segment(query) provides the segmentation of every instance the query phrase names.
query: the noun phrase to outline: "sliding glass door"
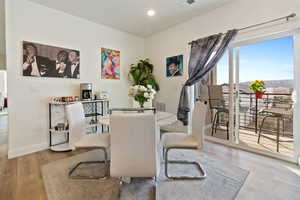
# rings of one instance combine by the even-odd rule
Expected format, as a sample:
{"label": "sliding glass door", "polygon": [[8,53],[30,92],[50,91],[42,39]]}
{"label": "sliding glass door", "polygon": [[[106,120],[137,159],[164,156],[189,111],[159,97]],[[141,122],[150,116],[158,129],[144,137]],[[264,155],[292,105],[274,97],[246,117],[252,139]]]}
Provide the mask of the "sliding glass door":
{"label": "sliding glass door", "polygon": [[231,48],[233,55],[231,58],[233,63],[233,79],[231,83],[233,90],[231,94],[234,99],[232,109],[232,122],[234,142],[242,146],[262,152],[272,153],[290,157],[294,157],[294,131],[293,131],[295,94],[294,83],[294,53],[293,49],[294,37],[290,35],[274,37],[264,38],[256,40],[252,40],[238,44]]}
{"label": "sliding glass door", "polygon": [[[211,139],[222,140],[226,143],[256,152],[278,157],[295,158],[294,142],[295,138],[294,122],[296,117],[294,113],[296,98],[294,56],[294,37],[293,33],[287,33],[283,34],[278,34],[240,42],[233,43],[216,68],[213,73],[213,77],[210,88],[214,88],[214,92],[209,93],[210,105],[212,112],[211,122],[212,126],[210,133],[207,133]],[[263,88],[259,87],[257,92],[250,88],[251,83],[257,86],[263,81]],[[214,108],[213,104],[221,104],[221,108]],[[222,114],[214,118],[215,114],[221,110]],[[220,86],[222,89],[222,96],[218,92]],[[215,101],[216,97],[221,98],[221,101]]]}

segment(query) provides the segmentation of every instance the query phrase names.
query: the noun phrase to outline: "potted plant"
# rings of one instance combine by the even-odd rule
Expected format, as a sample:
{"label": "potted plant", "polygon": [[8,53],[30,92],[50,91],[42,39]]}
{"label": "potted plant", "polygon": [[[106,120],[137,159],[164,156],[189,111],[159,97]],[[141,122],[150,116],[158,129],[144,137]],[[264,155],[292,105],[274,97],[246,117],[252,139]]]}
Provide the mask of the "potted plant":
{"label": "potted plant", "polygon": [[265,82],[262,80],[257,80],[253,81],[251,84],[250,82],[249,89],[250,89],[254,91],[256,95],[256,98],[260,98],[258,99],[262,98],[266,89],[265,86]]}
{"label": "potted plant", "polygon": [[156,92],[152,87],[151,85],[147,85],[146,87],[142,85],[134,85],[136,86],[131,86],[129,89],[128,95],[134,98],[134,100],[138,102],[139,103],[141,108],[145,107],[144,106],[144,103],[153,99]]}
{"label": "potted plant", "polygon": [[153,74],[153,64],[150,63],[149,59],[144,59],[146,60],[141,60],[136,64],[131,64],[131,67],[128,75],[129,79],[133,86],[137,85],[141,85],[147,87],[147,85],[151,85],[152,87],[155,91],[159,91],[159,86]]}

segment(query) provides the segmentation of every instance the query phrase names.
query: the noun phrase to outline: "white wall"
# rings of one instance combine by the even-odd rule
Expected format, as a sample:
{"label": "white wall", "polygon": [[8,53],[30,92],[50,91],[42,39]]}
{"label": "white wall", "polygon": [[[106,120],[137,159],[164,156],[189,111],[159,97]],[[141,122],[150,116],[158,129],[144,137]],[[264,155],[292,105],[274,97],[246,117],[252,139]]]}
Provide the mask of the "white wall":
{"label": "white wall", "polygon": [[[288,23],[284,22],[276,23],[245,32],[240,32],[235,41],[237,41],[281,31],[300,28],[300,1],[296,0],[236,0],[231,3],[214,10],[208,13],[176,26],[147,38],[145,42],[145,55],[154,63],[155,69],[155,74],[161,86],[161,90],[157,96],[158,100],[167,104],[167,110],[176,114],[181,86],[187,77],[187,62],[189,51],[188,42],[203,37],[213,34],[226,31],[233,28],[240,28],[262,22],[285,16],[295,12],[299,15]],[[171,56],[178,55],[183,54],[186,61],[184,71],[185,75],[181,77],[167,78],[165,74],[166,57]],[[295,76],[297,77],[296,84],[297,86],[300,79],[300,47],[300,38],[296,39],[295,54]],[[296,152],[300,153],[300,133],[296,133],[295,143],[296,145]],[[300,104],[298,100],[296,107],[295,114],[300,118]],[[295,123],[295,130],[300,130],[300,125]],[[300,99],[299,95],[300,91],[298,87],[298,99]]]}
{"label": "white wall", "polygon": [[[48,147],[48,104],[49,97],[56,96],[79,95],[79,84],[85,82],[92,82],[95,89],[103,88],[109,91],[112,103],[111,105],[126,106],[130,103],[127,95],[128,83],[126,75],[130,64],[135,62],[139,59],[144,57],[144,40],[126,33],[121,32],[105,26],[98,25],[88,21],[23,0],[6,0],[6,35],[8,94],[9,110],[9,157],[12,157],[40,150]],[[22,44],[23,40],[67,48],[80,50],[81,58],[81,78],[78,80],[51,78],[45,78],[23,77],[21,74]],[[121,51],[121,80],[100,80],[100,48],[102,47],[117,49]]]}
{"label": "white wall", "polygon": [[272,26],[266,26],[262,29],[253,31],[246,33],[240,33],[236,39],[238,40],[269,32],[269,33],[284,30],[293,27],[300,27],[300,1],[294,0],[236,0],[231,3],[216,9],[206,14],[200,16],[162,32],[146,38],[145,45],[146,49],[144,54],[154,63],[155,69],[155,74],[161,86],[161,90],[158,95],[158,100],[167,103],[167,111],[176,112],[181,85],[187,77],[187,65],[186,63],[184,70],[185,76],[179,77],[167,78],[165,74],[165,62],[166,57],[175,55],[184,54],[184,58],[187,62],[189,51],[188,42],[202,37],[221,32],[225,32],[229,29],[235,28],[239,28],[287,15],[293,12],[297,13],[298,17],[287,24]]}

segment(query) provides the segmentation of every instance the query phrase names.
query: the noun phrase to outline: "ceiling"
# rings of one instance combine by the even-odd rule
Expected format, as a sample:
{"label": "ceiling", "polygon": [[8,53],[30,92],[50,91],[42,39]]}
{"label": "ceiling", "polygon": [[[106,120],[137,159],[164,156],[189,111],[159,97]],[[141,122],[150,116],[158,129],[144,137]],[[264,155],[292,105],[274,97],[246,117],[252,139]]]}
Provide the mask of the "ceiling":
{"label": "ceiling", "polygon": [[[197,0],[194,4],[190,5],[186,3],[186,0],[90,0],[86,1],[82,0],[30,0],[30,1],[76,16],[95,22],[95,23],[107,25],[120,30],[131,33],[138,36],[146,37],[170,27],[188,20],[225,4],[234,0]],[[153,9],[157,12],[153,18],[146,15],[148,9]]]}

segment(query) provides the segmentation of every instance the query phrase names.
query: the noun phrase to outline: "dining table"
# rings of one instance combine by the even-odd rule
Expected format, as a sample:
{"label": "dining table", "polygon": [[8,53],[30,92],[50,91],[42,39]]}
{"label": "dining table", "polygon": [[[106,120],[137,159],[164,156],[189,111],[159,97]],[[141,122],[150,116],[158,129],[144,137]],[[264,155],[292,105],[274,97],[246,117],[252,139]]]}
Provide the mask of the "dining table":
{"label": "dining table", "polygon": [[[168,112],[161,111],[157,111],[157,122],[159,127],[170,125],[176,122],[177,120],[177,118],[175,114]],[[100,117],[98,120],[98,124],[105,125],[105,126],[109,126],[110,124],[109,115],[105,115],[107,116]]]}
{"label": "dining table", "polygon": [[[157,122],[159,127],[161,127],[173,124],[177,121],[177,118],[175,114],[169,112],[157,111],[156,110],[157,118]],[[103,116],[98,118],[97,122],[90,124],[92,123],[88,123],[86,124],[87,128],[91,128],[96,126],[94,125],[103,125],[108,127],[107,131],[109,132],[110,119],[109,118],[110,115],[105,115]],[[60,145],[57,145],[52,147],[51,150],[57,152],[63,152],[72,150],[68,142]],[[137,110],[134,108],[130,109],[125,109],[128,110]],[[149,109],[147,110],[151,110],[153,109]],[[102,130],[103,132],[103,129]]]}

